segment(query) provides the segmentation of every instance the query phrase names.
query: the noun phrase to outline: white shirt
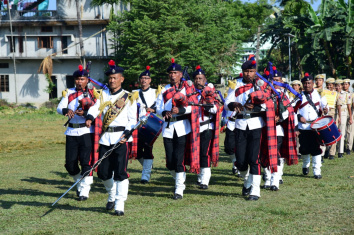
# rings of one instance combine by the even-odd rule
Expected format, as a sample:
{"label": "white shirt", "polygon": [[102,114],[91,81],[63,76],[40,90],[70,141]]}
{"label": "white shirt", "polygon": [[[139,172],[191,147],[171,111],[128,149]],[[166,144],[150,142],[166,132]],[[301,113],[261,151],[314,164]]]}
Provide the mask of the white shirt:
{"label": "white shirt", "polygon": [[[276,125],[276,132],[277,136],[284,136],[284,130],[282,126],[280,125]],[[285,120],[289,117],[289,113],[287,109],[286,111],[283,112],[282,115],[283,120]],[[277,88],[276,90],[279,92],[283,92],[285,96],[289,98],[288,94],[286,93],[284,93],[284,89],[282,88]],[[282,93],[281,97],[283,95]]]}
{"label": "white shirt", "polygon": [[[235,89],[235,90],[232,90],[233,92],[228,91],[228,95],[225,101],[224,109],[231,111],[233,110],[229,110],[228,105],[228,104],[232,102],[236,102],[240,103],[244,105],[248,99],[250,93],[254,92],[254,87],[253,87],[245,92],[236,97],[235,96],[235,92],[237,88],[244,86],[247,83],[244,83],[242,78],[238,79],[237,78],[237,83]],[[243,130],[247,130],[247,125],[250,130],[261,128],[265,125],[264,121],[262,117],[253,117],[255,118],[243,119],[236,119],[235,122],[235,128]],[[262,104],[262,111],[265,111],[265,104]],[[231,122],[230,119],[229,122]]]}
{"label": "white shirt", "polygon": [[[209,120],[209,115],[207,116],[202,113],[202,109],[203,108],[199,107],[199,123],[205,122]],[[208,129],[213,130],[214,128],[214,122],[209,122],[211,123],[200,126],[200,133]],[[209,109],[209,113],[212,114],[216,114],[217,112],[217,108],[215,104],[214,104],[213,108]],[[198,102],[200,101],[201,97],[201,95],[198,95]],[[211,117],[215,116],[216,115],[212,115]],[[203,115],[203,119],[202,117]]]}
{"label": "white shirt", "polygon": [[[172,138],[175,130],[178,137],[186,135],[190,133],[191,131],[191,125],[189,119],[185,119],[183,120],[172,122],[171,120],[169,127],[170,128],[166,128],[168,122],[166,121],[163,126],[162,132],[164,138]],[[167,84],[162,90],[158,97],[156,102],[157,112],[158,115],[161,116],[163,111],[171,111],[172,107],[172,98],[170,99],[165,103],[164,103],[162,94],[168,89],[171,88],[171,84]],[[191,106],[189,106],[185,107],[185,111],[186,110],[184,114],[190,114],[191,112]],[[184,87],[180,92],[185,95],[186,95],[186,91]],[[177,114],[175,115],[174,113],[173,117],[179,116],[181,116]]]}
{"label": "white shirt", "polygon": [[[69,95],[75,93],[77,89],[73,88],[69,88],[67,93],[65,97],[63,97],[58,105],[57,110],[59,114],[63,115],[63,108],[67,108],[75,112],[77,109],[79,105],[79,100],[81,100],[85,96],[82,94],[68,104],[68,99]],[[65,130],[65,135],[72,136],[80,136],[89,133],[94,133],[94,128],[92,125],[90,128],[84,127],[79,128],[75,128],[67,127],[66,132]],[[84,124],[86,120],[84,116],[80,116],[75,114],[73,118],[69,121],[69,123],[78,124]],[[87,96],[90,96],[89,92]],[[78,110],[82,110],[81,108]]]}
{"label": "white shirt", "polygon": [[[312,106],[308,103],[304,106],[305,107],[299,108],[298,113],[299,114],[303,117],[304,117],[306,121],[312,121],[317,120],[318,116],[316,112]],[[318,90],[313,90],[313,92],[309,95],[315,105],[317,110],[323,109],[327,107],[327,101],[325,96],[321,97],[317,91]],[[310,126],[311,124],[312,123],[307,123],[305,124],[299,121],[298,124],[299,129],[304,130],[311,130]],[[302,103],[301,105],[307,102],[306,96],[305,95],[303,91],[302,94]]]}
{"label": "white shirt", "polygon": [[[123,109],[117,117],[110,123],[109,127],[116,127],[121,126],[125,127],[125,130],[130,130],[136,125],[137,121],[137,111],[136,100],[131,105],[131,101],[128,101]],[[101,144],[108,146],[116,144],[119,140],[124,131],[118,132],[108,132],[104,133],[99,142]],[[111,95],[109,90],[103,90],[101,95],[103,99],[103,102],[109,101],[113,104],[124,92],[129,93],[122,89],[119,93]],[[99,98],[95,105],[90,108],[87,115],[91,115],[95,118],[99,115],[99,109],[101,102]],[[104,116],[109,108],[107,105],[102,113],[102,121]],[[130,142],[133,140],[131,136],[128,141]]]}
{"label": "white shirt", "polygon": [[139,114],[139,118],[147,114],[146,109],[151,107],[156,101],[156,89],[151,88],[149,87],[146,91],[142,91],[142,93],[144,97],[145,101],[147,105],[147,108],[145,105],[142,100],[140,96],[140,89],[131,92],[139,91],[138,92],[139,92],[139,97],[137,100],[137,103],[140,104]]}

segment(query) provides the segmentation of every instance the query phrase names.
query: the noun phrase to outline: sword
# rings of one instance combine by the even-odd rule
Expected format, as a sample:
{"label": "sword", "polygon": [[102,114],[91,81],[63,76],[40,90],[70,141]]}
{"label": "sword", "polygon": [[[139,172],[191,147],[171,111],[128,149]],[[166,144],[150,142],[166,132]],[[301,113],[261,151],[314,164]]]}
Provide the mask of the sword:
{"label": "sword", "polygon": [[109,156],[113,151],[115,149],[122,145],[119,143],[123,138],[127,139],[132,135],[133,131],[140,127],[141,125],[146,124],[146,123],[148,119],[148,115],[146,115],[141,118],[140,119],[138,123],[122,138],[121,136],[118,142],[109,150],[104,154],[102,158],[97,161],[92,167],[92,168],[84,173],[81,178],[77,181],[62,195],[50,206],[53,206],[62,198],[73,188],[84,179],[87,175],[91,174],[91,172],[99,166],[101,162]]}

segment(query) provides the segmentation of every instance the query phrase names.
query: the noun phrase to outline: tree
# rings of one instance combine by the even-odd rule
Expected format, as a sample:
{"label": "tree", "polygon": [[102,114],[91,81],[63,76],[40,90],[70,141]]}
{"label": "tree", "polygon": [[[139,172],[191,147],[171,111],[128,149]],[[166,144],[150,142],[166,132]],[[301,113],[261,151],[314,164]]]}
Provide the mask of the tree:
{"label": "tree", "polygon": [[[119,65],[125,68],[125,76],[130,84],[137,80],[138,75],[143,71],[146,65],[150,65],[153,79],[159,84],[166,76],[166,68],[170,65],[170,60],[173,56],[178,64],[190,66],[189,72],[193,72],[196,65],[200,64],[211,81],[217,79],[220,71],[231,71],[232,66],[236,60],[238,51],[241,47],[242,40],[248,40],[262,20],[263,15],[270,10],[256,4],[244,4],[238,1],[200,0],[196,1],[188,0],[168,0],[164,1],[152,0],[130,0],[131,10],[125,12],[121,15],[114,15],[108,29],[115,34],[115,42],[117,46],[117,50],[114,56]],[[118,1],[93,0],[92,4],[112,4]]]}

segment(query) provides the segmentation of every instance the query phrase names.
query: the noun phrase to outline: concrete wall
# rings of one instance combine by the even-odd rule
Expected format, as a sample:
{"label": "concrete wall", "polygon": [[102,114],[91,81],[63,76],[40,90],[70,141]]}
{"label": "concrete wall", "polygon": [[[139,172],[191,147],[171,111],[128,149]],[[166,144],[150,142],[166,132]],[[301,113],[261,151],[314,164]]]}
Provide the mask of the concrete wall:
{"label": "concrete wall", "polygon": [[[41,27],[26,26],[22,28],[22,32],[20,32],[16,26],[14,34],[15,52],[15,57],[26,57],[35,58],[33,57],[43,58],[54,53],[58,53],[58,56],[68,57],[69,56],[80,56],[79,44],[68,49],[67,54],[62,53],[62,36],[66,37],[67,43],[69,47],[79,42],[79,37],[78,26],[74,26],[74,30],[69,30],[64,26],[53,26],[53,32],[41,32]],[[103,49],[104,47],[103,39],[104,35],[100,34],[86,40],[84,40],[102,29],[104,27],[100,25],[84,25],[83,30],[84,48],[86,56],[107,56]],[[11,35],[8,27],[2,27],[1,29],[0,42],[0,57],[6,57],[12,54],[10,48]],[[38,48],[38,36],[49,36],[53,37],[53,48]],[[19,36],[23,37],[23,53],[19,53]],[[112,52],[108,46],[108,55]]]}
{"label": "concrete wall", "polygon": [[[20,63],[16,63],[17,69],[16,81],[17,95],[17,99],[18,103],[33,103],[37,106],[39,106],[43,103],[49,100],[49,94],[44,91],[48,84],[43,73],[37,73],[38,68],[42,60],[27,60]],[[61,60],[60,62],[53,60],[53,72],[52,76],[56,76],[57,82],[57,91],[58,97],[61,97],[62,91],[66,89],[66,75],[72,75],[74,71],[78,69],[79,60]],[[2,60],[1,62],[9,63],[9,69],[0,69],[0,75],[9,75],[9,92],[0,92],[0,99],[4,99],[10,102],[16,102],[15,89],[14,69],[12,60]],[[91,77],[97,80],[102,80],[104,77],[104,66],[106,66],[108,61],[104,60],[92,60]]]}

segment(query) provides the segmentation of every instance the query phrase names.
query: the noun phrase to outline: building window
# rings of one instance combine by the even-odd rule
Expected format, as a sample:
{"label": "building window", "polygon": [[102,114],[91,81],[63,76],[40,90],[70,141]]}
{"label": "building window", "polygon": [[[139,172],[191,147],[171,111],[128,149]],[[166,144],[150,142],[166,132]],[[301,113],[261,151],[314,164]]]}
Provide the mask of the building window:
{"label": "building window", "polygon": [[[62,48],[62,54],[68,54],[68,49],[65,48],[69,47],[68,46],[68,37],[64,36],[61,37]],[[65,49],[67,50],[64,50],[63,52],[63,49]]]}
{"label": "building window", "polygon": [[0,63],[0,68],[9,68],[9,63]]}
{"label": "building window", "polygon": [[51,36],[42,36],[37,38],[38,42],[38,48],[53,48],[53,37]]}
{"label": "building window", "polygon": [[53,89],[49,95],[49,99],[52,99],[57,98],[57,80],[56,76],[51,76],[51,79],[54,85]]}
{"label": "building window", "polygon": [[10,53],[15,52],[16,52],[16,48],[14,46],[13,48],[13,44],[12,41],[16,46],[16,40],[15,42],[16,38],[14,36],[13,39],[13,42],[12,39],[11,36],[8,36],[8,40],[10,49]]}
{"label": "building window", "polygon": [[69,30],[74,30],[74,26],[70,25],[64,27],[66,28],[64,29]]}
{"label": "building window", "polygon": [[41,28],[41,32],[53,32],[53,27],[51,26],[42,26]]}
{"label": "building window", "polygon": [[71,75],[66,75],[66,87],[69,88],[75,87],[75,81],[73,76]]}
{"label": "building window", "polygon": [[9,92],[9,75],[0,75],[0,92]]}
{"label": "building window", "polygon": [[24,52],[23,47],[23,37],[21,36],[18,37],[19,48],[19,52],[22,53]]}

